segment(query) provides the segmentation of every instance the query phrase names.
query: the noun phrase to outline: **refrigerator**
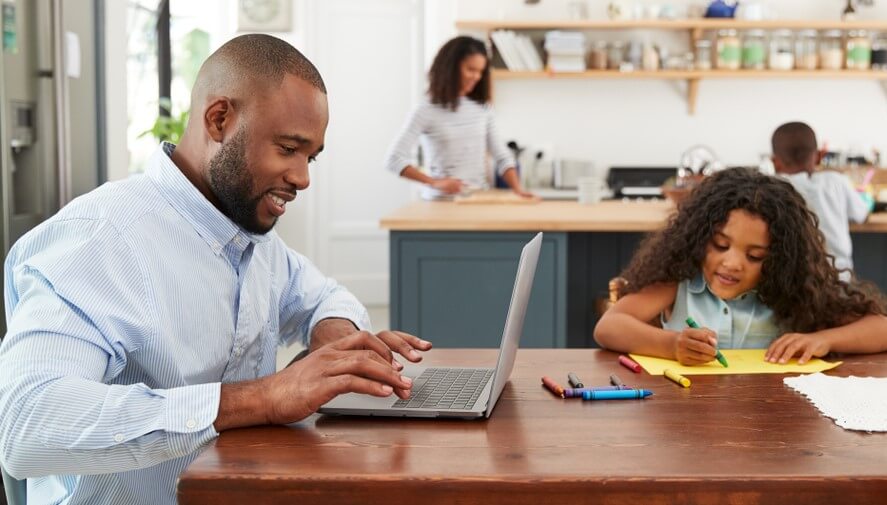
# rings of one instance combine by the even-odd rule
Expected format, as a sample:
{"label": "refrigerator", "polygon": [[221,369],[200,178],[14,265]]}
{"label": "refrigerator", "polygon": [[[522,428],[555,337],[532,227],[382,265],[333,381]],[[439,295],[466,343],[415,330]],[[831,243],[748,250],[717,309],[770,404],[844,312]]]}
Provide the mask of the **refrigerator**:
{"label": "refrigerator", "polygon": [[[94,188],[106,179],[104,160],[104,123],[102,49],[103,41],[102,0],[0,0],[2,15],[2,55],[0,59],[0,206],[0,243],[4,260],[12,244],[26,232],[51,216],[72,199]],[[5,318],[0,310],[0,338],[6,333]]]}

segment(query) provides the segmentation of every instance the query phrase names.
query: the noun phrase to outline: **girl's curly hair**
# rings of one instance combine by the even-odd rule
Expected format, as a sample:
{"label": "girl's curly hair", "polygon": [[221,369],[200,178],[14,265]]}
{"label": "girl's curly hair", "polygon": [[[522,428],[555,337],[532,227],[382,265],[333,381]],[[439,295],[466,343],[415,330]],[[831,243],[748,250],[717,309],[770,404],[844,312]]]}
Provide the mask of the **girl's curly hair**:
{"label": "girl's curly hair", "polygon": [[872,283],[855,280],[849,283],[842,282],[834,265],[834,257],[825,252],[825,238],[818,227],[818,219],[807,207],[803,197],[785,180],[761,174],[749,168],[732,168],[707,178],[697,186],[669,219],[666,228],[645,238],[623,275],[627,282],[622,293],[634,293],[652,284],[678,282],[695,277],[700,272],[712,235],[724,226],[731,211],[742,209],[763,219],[769,227],[770,245],[762,266],[761,278],[757,288],[759,299],[774,311],[776,322],[786,331],[809,332],[845,325],[869,314],[885,314],[885,302],[878,289]]}

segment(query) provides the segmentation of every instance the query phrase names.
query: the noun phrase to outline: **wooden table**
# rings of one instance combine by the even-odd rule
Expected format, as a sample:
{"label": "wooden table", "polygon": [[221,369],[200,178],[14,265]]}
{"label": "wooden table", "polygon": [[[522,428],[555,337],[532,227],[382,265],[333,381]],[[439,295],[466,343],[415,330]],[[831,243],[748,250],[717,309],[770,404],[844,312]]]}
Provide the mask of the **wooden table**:
{"label": "wooden table", "polygon": [[[489,421],[417,420],[315,416],[291,426],[252,428],[226,432],[194,461],[178,483],[180,504],[288,503],[309,504],[534,504],[549,503],[658,504],[786,504],[885,503],[887,499],[887,434],[869,434],[842,430],[803,397],[783,384],[781,375],[696,376],[687,390],[661,377],[633,373],[618,365],[614,353],[589,349],[521,350],[510,381]],[[627,384],[652,389],[656,394],[647,400],[596,402],[557,399],[540,386],[542,373],[564,382],[568,371],[576,372],[587,384],[606,384],[609,373],[617,373]],[[887,376],[887,354],[848,357],[829,375]],[[446,349],[429,352],[425,361],[488,367],[495,359],[495,351]]]}

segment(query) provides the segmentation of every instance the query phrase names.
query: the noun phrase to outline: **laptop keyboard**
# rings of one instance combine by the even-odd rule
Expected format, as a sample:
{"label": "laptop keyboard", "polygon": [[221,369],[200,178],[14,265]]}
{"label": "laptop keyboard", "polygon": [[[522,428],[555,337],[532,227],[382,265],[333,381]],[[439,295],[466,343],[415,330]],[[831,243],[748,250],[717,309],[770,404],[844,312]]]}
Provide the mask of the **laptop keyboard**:
{"label": "laptop keyboard", "polygon": [[407,399],[401,399],[393,404],[391,408],[422,408],[444,410],[464,410],[473,407],[493,373],[493,369],[465,369],[443,368],[427,368],[421,375],[413,380],[413,384],[411,397]]}

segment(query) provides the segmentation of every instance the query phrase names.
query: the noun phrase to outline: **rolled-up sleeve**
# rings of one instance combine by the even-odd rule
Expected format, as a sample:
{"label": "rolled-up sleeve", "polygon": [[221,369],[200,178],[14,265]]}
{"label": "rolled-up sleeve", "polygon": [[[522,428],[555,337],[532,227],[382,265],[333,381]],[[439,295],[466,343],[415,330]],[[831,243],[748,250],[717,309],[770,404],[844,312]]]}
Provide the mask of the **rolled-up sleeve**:
{"label": "rolled-up sleeve", "polygon": [[307,347],[310,343],[310,335],[315,325],[323,319],[335,317],[351,320],[360,330],[371,330],[371,323],[366,309],[352,293],[332,279],[326,276],[306,257],[287,248],[288,283],[282,291],[280,313],[280,332],[281,342],[287,346],[298,340]]}
{"label": "rolled-up sleeve", "polygon": [[[152,337],[154,315],[148,310],[146,284],[133,254],[114,232],[94,222],[66,226],[62,235],[54,235],[49,227],[30,241],[49,253],[11,252],[6,262],[5,285],[8,331],[0,347],[0,465],[17,479],[57,474],[98,474],[144,468],[191,453],[218,435],[212,426],[218,411],[220,384],[214,383],[155,390],[143,384],[112,384],[127,363],[127,357]],[[102,247],[104,254],[95,254],[96,247]]]}

